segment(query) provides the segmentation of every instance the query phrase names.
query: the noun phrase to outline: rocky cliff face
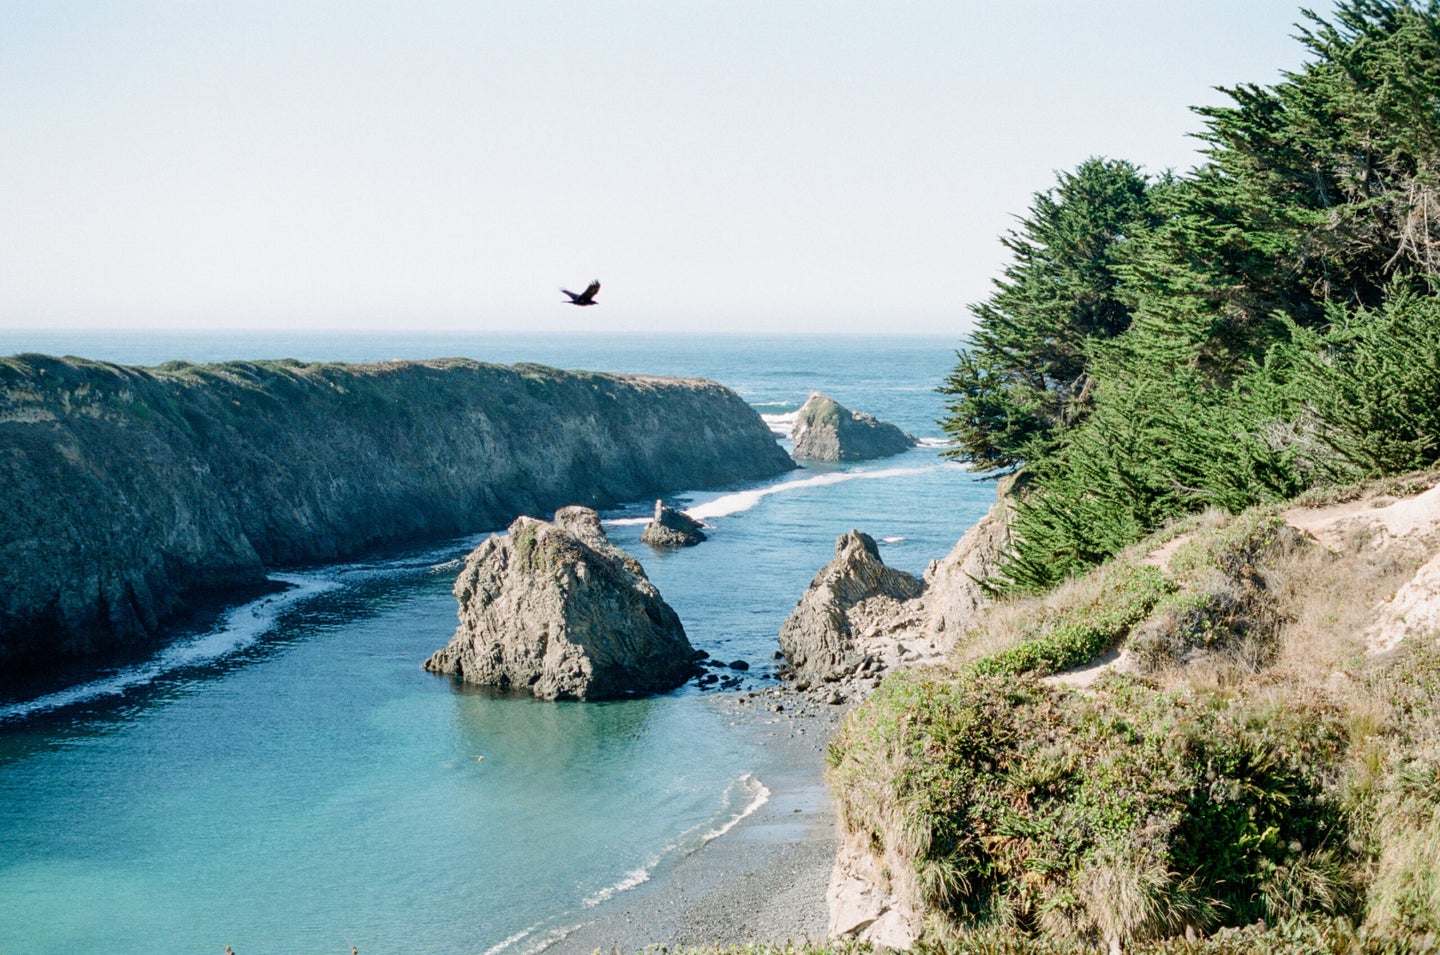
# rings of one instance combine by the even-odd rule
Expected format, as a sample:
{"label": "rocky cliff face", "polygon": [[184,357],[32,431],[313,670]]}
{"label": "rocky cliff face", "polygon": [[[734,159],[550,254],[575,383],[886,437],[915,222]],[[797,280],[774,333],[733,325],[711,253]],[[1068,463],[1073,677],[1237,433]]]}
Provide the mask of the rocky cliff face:
{"label": "rocky cliff face", "polygon": [[988,599],[981,582],[996,574],[1011,543],[1011,528],[1016,497],[1023,492],[1026,480],[1023,475],[1012,475],[1001,480],[997,486],[997,500],[988,513],[965,533],[946,557],[931,564],[924,574],[925,588],[924,626],[927,634],[950,643],[963,631]]}
{"label": "rocky cliff face", "polygon": [[580,506],[558,510],[553,523],[520,516],[506,534],[491,537],[470,554],[453,590],[459,602],[460,625],[450,643],[423,664],[431,672],[456,675],[465,682],[526,691],[541,699],[595,700],[670,690],[697,674],[697,653],[688,641],[679,618],[650,583],[638,561],[607,541],[597,512]]}
{"label": "rocky cliff face", "polygon": [[830,462],[866,460],[898,454],[916,445],[916,440],[892,424],[880,421],[868,414],[849,410],[825,395],[814,392],[800,410],[792,430],[794,445],[793,457],[797,459]]}
{"label": "rocky cliff face", "polygon": [[463,534],[576,502],[601,506],[683,488],[717,485],[779,473],[793,465],[753,409],[730,390],[708,381],[558,371],[533,365],[506,367],[459,360],[347,365],[293,362],[174,363],[150,369],[32,355],[0,359],[0,589],[0,663],[43,666],[47,656],[80,654],[140,640],[200,595],[260,582],[264,567],[343,557],[390,543]]}
{"label": "rocky cliff face", "polygon": [[898,667],[928,664],[942,660],[988,600],[981,582],[996,572],[1009,545],[1017,479],[1008,477],[997,487],[997,501],[988,514],[968,530],[944,560],[932,561],[922,580],[885,566],[872,537],[854,530],[837,539],[835,560],[819,571],[780,631],[780,644],[797,682],[846,682],[846,693],[864,695],[866,687],[886,671]]}

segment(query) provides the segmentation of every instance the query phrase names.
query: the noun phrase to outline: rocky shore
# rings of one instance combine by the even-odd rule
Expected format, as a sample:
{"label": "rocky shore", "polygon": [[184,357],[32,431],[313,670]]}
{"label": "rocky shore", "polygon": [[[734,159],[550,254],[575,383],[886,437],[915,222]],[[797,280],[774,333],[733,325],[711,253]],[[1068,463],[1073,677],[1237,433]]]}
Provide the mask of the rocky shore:
{"label": "rocky shore", "polygon": [[888,906],[865,869],[866,854],[841,839],[834,804],[825,777],[825,756],[831,737],[845,715],[878,688],[888,672],[940,663],[983,602],[978,583],[1007,543],[1015,486],[1008,480],[998,487],[996,504],[943,559],[932,562],[921,582],[884,566],[867,535],[856,531],[839,536],[836,559],[820,570],[789,620],[782,644],[807,661],[828,661],[775,686],[746,692],[717,694],[711,700],[733,713],[732,726],[755,742],[758,756],[756,776],[772,792],[768,803],[724,836],[681,861],[674,869],[598,908],[591,920],[569,929],[546,951],[564,955],[591,955],[596,951],[633,952],[662,945],[672,948],[818,941],[857,930],[854,922]]}

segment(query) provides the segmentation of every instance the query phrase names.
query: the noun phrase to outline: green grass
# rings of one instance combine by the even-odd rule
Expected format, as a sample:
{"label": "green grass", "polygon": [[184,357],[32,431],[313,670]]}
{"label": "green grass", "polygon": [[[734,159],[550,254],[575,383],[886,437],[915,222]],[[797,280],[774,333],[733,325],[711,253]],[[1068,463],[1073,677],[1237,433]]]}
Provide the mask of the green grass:
{"label": "green grass", "polygon": [[1105,567],[1093,599],[1080,605],[1066,608],[1057,615],[1034,628],[1020,643],[970,664],[973,671],[981,675],[1053,673],[1085,664],[1121,641],[1138,622],[1144,619],[1159,600],[1174,590],[1174,586],[1157,568],[1117,563]]}

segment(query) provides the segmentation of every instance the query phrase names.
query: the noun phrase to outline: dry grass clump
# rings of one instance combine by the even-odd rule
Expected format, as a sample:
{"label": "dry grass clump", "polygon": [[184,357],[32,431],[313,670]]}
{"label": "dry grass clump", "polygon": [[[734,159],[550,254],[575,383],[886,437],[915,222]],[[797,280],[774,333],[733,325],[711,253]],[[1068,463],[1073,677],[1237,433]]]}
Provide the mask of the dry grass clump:
{"label": "dry grass clump", "polygon": [[956,646],[951,663],[984,673],[1054,673],[1083,664],[1122,641],[1134,626],[1174,588],[1157,568],[1118,560],[1063,585],[1044,598],[1015,598],[995,604]]}
{"label": "dry grass clump", "polygon": [[1258,508],[1239,518],[1223,519],[1213,514],[1198,530],[1178,539],[1164,563],[1177,582],[1177,592],[1159,603],[1146,620],[1135,628],[1128,643],[1137,671],[1156,678],[1171,673],[1162,683],[1176,684],[1175,671],[1206,669],[1215,683],[1233,682],[1268,666],[1279,652],[1279,631],[1287,615],[1273,591],[1270,575],[1276,561],[1307,549],[1303,538],[1271,509]]}
{"label": "dry grass clump", "polygon": [[1440,469],[1433,468],[1427,470],[1411,472],[1353,483],[1338,485],[1318,485],[1300,494],[1289,503],[1293,506],[1313,508],[1360,501],[1374,501],[1412,496],[1440,484]]}

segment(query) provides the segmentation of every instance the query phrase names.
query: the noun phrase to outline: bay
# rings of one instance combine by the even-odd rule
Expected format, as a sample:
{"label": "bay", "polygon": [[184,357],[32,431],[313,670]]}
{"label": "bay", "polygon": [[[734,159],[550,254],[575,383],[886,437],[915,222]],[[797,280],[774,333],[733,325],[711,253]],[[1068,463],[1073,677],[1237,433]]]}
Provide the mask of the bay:
{"label": "bay", "polygon": [[[451,588],[462,555],[494,528],[476,528],[473,536],[375,560],[278,571],[289,590],[231,610],[212,625],[182,633],[152,658],[83,674],[69,687],[0,704],[0,951],[218,951],[227,943],[240,953],[319,951],[520,953],[701,848],[763,793],[754,739],[732,726],[716,694],[689,687],[657,698],[601,704],[546,703],[490,695],[420,671],[419,662],[448,640],[457,619]],[[864,464],[810,468],[732,489],[680,489],[667,501],[706,516],[712,538],[697,548],[657,553],[637,540],[650,500],[605,513],[610,538],[639,558],[698,648],[751,663],[741,690],[774,685],[778,628],[841,534],[854,527],[875,536],[887,563],[915,573],[944,554],[993,501],[993,486],[940,457],[940,383],[953,361],[953,341],[932,337],[391,335],[148,335],[99,332],[57,334],[0,332],[0,353],[39,351],[136,364],[257,358],[358,361],[454,356],[506,363],[532,361],[564,368],[704,376],[734,388],[781,430],[812,389],[898,425],[927,441],[903,455]]]}

